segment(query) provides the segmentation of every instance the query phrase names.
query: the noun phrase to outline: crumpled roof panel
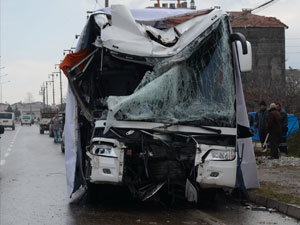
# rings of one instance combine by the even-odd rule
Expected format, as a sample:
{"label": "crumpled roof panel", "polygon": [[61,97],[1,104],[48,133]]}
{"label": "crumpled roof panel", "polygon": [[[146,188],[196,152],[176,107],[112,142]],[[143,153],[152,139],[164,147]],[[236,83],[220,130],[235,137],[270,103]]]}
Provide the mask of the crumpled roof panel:
{"label": "crumpled roof panel", "polygon": [[[147,8],[145,9],[130,9],[130,11],[134,18],[137,22],[147,22],[164,21],[169,25],[172,27],[195,17],[208,14],[209,13],[213,10],[213,8],[209,9],[200,10],[182,9],[175,9],[177,10],[172,9],[152,8]],[[94,12],[95,14],[99,13],[103,13],[107,15],[111,15],[111,8],[109,7],[110,8],[105,8]]]}

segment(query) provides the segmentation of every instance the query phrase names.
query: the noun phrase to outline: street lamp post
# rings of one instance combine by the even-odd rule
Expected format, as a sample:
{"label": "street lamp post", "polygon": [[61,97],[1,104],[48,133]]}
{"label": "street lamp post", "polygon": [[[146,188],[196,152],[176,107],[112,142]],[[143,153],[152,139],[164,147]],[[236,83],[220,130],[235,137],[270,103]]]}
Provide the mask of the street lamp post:
{"label": "street lamp post", "polygon": [[55,74],[59,74],[60,84],[60,101],[61,105],[60,106],[60,110],[62,110],[63,99],[62,96],[62,84],[61,69],[59,67],[60,64],[55,64],[55,68],[56,70],[58,66],[59,70],[59,72],[54,72]]}
{"label": "street lamp post", "polygon": [[48,83],[50,83],[51,85],[52,81],[45,81],[46,87],[46,99],[47,109],[49,105],[48,102]]}
{"label": "street lamp post", "polygon": [[3,84],[9,83],[11,81],[6,81],[4,82],[0,82],[1,92],[1,100],[0,100],[2,104],[2,96]]}
{"label": "street lamp post", "polygon": [[55,94],[54,81],[54,74],[49,74],[49,78],[52,77],[52,81],[51,81],[53,84],[53,105],[55,105]]}
{"label": "street lamp post", "polygon": [[72,52],[76,49],[73,48],[69,49],[64,49],[63,52],[64,57],[66,55],[66,51],[68,53],[74,53]]}
{"label": "street lamp post", "polygon": [[46,104],[48,109],[48,82],[47,81],[45,82],[46,86],[45,84],[46,92]]}
{"label": "street lamp post", "polygon": [[41,85],[41,89],[39,93],[39,94],[43,96],[43,111],[45,111],[45,89],[44,82],[42,86]]}
{"label": "street lamp post", "polygon": [[[5,84],[1,82],[2,77],[9,75],[7,74],[3,74],[5,75],[0,75],[0,81],[1,95],[0,101],[2,104],[2,84]],[[6,67],[2,67],[1,69],[0,67],[0,70],[4,68]],[[11,81],[6,81],[8,82],[4,82],[7,83]]]}

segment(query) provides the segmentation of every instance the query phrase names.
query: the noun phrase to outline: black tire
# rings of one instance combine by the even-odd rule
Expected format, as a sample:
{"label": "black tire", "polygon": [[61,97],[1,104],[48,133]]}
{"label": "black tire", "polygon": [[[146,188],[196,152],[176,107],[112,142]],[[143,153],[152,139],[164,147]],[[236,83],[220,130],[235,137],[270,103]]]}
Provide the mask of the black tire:
{"label": "black tire", "polygon": [[65,153],[65,148],[63,142],[61,144],[61,152],[64,153]]}
{"label": "black tire", "polygon": [[23,126],[23,123],[21,123],[21,126]]}
{"label": "black tire", "polygon": [[198,193],[198,201],[199,203],[204,202],[214,202],[216,198],[217,193],[217,189],[215,188],[211,188],[203,189],[201,188]]}
{"label": "black tire", "polygon": [[44,130],[40,130],[40,134],[44,134]]}
{"label": "black tire", "polygon": [[15,126],[14,127],[13,125],[12,130],[15,130]]}

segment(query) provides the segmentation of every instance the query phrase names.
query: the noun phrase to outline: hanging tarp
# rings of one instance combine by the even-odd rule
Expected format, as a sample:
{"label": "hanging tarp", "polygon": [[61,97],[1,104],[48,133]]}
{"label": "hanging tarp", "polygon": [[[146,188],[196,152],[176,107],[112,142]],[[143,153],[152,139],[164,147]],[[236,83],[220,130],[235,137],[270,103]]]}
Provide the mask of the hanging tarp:
{"label": "hanging tarp", "polygon": [[[63,70],[64,74],[67,74],[67,68],[72,68],[74,66],[86,57],[88,56],[89,52],[88,48],[85,49],[79,52],[67,54],[63,61],[60,65],[60,69]],[[79,68],[82,70],[85,64],[81,64]]]}

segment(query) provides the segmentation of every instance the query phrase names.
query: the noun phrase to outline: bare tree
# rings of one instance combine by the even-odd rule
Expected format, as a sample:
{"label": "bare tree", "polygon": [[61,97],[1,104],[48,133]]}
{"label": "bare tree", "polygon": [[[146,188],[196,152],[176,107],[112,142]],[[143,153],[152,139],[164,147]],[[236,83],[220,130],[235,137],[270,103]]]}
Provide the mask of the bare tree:
{"label": "bare tree", "polygon": [[25,102],[29,104],[30,110],[30,115],[32,115],[32,104],[31,104],[34,100],[33,96],[31,92],[27,92],[25,100]]}
{"label": "bare tree", "polygon": [[290,113],[299,114],[300,112],[300,104],[299,106],[300,98],[300,70],[292,69],[290,66],[289,70],[286,71],[286,98],[284,102],[286,110]]}
{"label": "bare tree", "polygon": [[34,100],[34,98],[31,92],[27,92],[25,100],[26,103],[32,103]]}

